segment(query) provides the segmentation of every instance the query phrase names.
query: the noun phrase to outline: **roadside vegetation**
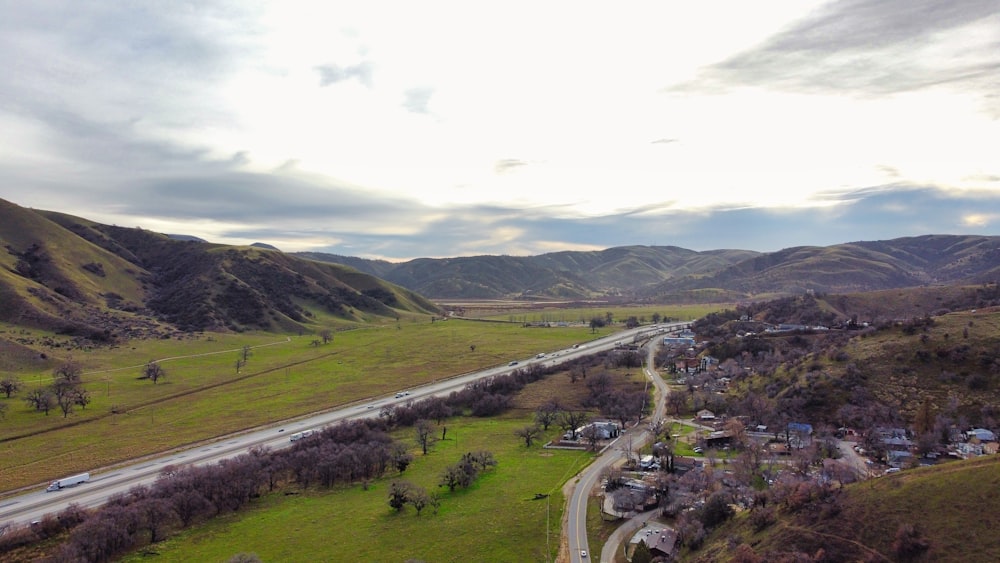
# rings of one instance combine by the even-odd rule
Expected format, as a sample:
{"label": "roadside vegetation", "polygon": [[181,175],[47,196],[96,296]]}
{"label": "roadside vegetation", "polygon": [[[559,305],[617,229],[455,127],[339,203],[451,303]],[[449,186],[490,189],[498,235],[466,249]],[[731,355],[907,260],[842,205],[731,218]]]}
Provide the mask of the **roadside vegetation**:
{"label": "roadside vegetation", "polygon": [[[463,559],[466,549],[479,545],[506,560],[549,560],[558,551],[562,507],[561,485],[591,459],[587,450],[544,450],[540,446],[566,429],[555,425],[539,433],[539,444],[524,446],[515,429],[535,419],[552,391],[568,391],[556,413],[571,412],[598,417],[610,404],[602,398],[634,393],[637,382],[611,353],[573,362],[591,370],[590,380],[604,383],[589,386],[562,370],[534,366],[472,384],[444,399],[433,398],[385,408],[371,421],[339,425],[296,441],[291,449],[272,452],[258,450],[225,464],[202,469],[167,468],[155,486],[137,488],[90,516],[73,511],[25,534],[43,533],[42,538],[66,537],[65,543],[47,548],[65,560],[105,561],[144,545],[141,554],[157,553],[168,561],[226,557],[203,549],[249,551],[280,560],[316,560],[356,550],[360,557],[379,559],[386,553],[446,561]],[[357,525],[369,519],[383,531],[360,536],[352,525],[332,532],[328,516],[309,534],[324,534],[326,540],[303,544],[287,542],[289,531],[302,528],[300,520],[274,522],[286,514],[283,506],[294,512],[299,495],[306,499],[322,498],[324,504],[349,503],[342,513],[363,514]],[[218,527],[260,519],[268,522],[267,529],[221,534]],[[397,524],[405,513],[419,520],[413,535],[398,536],[400,526],[386,527],[390,518]],[[471,514],[490,514],[482,521],[469,518]],[[173,540],[163,541],[177,530],[185,530]],[[104,533],[113,529],[125,530],[115,537]],[[454,519],[469,520],[456,529]],[[176,559],[169,558],[175,548],[179,553]],[[218,539],[219,548],[209,548]]]}
{"label": "roadside vegetation", "polygon": [[[8,407],[0,424],[0,482],[5,490],[41,483],[73,472],[88,471],[128,459],[368,398],[386,395],[413,386],[531,356],[541,350],[560,349],[610,333],[619,327],[609,327],[595,334],[583,327],[542,329],[503,324],[444,321],[417,317],[386,326],[335,332],[330,343],[313,347],[311,335],[242,334],[238,335],[198,334],[179,340],[146,340],[115,348],[69,349],[51,345],[45,354],[54,359],[41,370],[4,371],[23,385],[9,400],[0,394],[0,401]],[[70,359],[82,371],[80,387],[89,393],[90,403],[84,408],[75,408],[65,419],[57,409],[46,416],[24,400],[30,391],[51,386],[54,371]],[[149,360],[157,360],[167,374],[157,385],[141,377]],[[18,338],[58,343],[58,336],[17,330]],[[237,372],[237,361],[242,358],[247,345],[251,354]]]}

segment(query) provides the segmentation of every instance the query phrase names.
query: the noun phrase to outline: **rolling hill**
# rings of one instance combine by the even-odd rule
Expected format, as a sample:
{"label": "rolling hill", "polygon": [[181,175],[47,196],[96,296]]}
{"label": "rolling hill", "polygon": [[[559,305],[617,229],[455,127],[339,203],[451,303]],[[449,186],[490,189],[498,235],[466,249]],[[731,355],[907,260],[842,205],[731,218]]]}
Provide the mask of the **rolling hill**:
{"label": "rolling hill", "polygon": [[587,252],[558,252],[526,257],[484,256],[438,259],[421,258],[397,264],[318,253],[302,254],[310,259],[346,264],[436,299],[554,298],[559,299],[620,298],[651,302],[726,302],[802,294],[806,292],[849,293],[931,285],[976,284],[1000,279],[1000,237],[949,235],[931,235],[881,241],[848,243],[826,247],[793,247],[768,253],[739,250],[696,251],[667,246],[627,246]]}
{"label": "rolling hill", "polygon": [[0,240],[6,251],[0,259],[0,322],[42,328],[99,341],[183,331],[298,330],[321,323],[338,321],[355,322],[396,318],[405,313],[436,314],[436,306],[416,293],[342,265],[316,262],[265,248],[227,246],[174,238],[141,229],[105,225],[60,213],[31,210],[0,200]]}

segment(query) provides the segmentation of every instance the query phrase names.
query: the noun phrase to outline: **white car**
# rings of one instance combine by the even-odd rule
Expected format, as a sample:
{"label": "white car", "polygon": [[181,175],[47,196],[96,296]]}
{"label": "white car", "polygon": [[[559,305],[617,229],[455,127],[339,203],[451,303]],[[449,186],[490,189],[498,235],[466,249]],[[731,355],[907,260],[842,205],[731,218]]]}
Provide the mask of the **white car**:
{"label": "white car", "polygon": [[581,550],[580,556],[582,557],[580,558],[587,558],[587,551],[585,550]]}

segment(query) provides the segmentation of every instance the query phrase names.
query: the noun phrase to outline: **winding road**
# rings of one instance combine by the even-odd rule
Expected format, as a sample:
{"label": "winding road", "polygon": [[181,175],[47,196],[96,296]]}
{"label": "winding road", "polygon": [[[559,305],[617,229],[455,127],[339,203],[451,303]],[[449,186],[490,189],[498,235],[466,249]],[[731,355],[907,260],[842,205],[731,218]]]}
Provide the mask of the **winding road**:
{"label": "winding road", "polygon": [[[619,461],[626,455],[629,447],[636,450],[652,439],[652,434],[646,425],[641,425],[641,421],[635,426],[625,430],[612,446],[608,448],[590,465],[582,471],[567,502],[567,522],[565,531],[569,549],[569,561],[573,563],[582,563],[591,560],[587,528],[587,511],[590,494],[599,483],[605,470]],[[655,346],[647,346],[647,367],[643,370],[656,389],[656,401],[651,420],[663,419],[666,411],[666,396],[669,392],[667,385],[652,368],[655,351]],[[600,561],[606,561],[603,552]]]}

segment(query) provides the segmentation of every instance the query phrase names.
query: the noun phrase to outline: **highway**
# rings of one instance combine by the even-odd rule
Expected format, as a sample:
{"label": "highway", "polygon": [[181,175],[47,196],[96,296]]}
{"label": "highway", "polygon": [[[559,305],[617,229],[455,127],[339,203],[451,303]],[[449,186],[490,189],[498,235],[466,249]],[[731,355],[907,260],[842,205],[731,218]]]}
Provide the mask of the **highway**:
{"label": "highway", "polygon": [[[172,465],[200,465],[211,464],[246,452],[253,447],[263,446],[273,449],[288,447],[290,434],[308,429],[317,429],[346,420],[377,416],[382,406],[434,396],[444,396],[476,380],[510,372],[515,369],[533,364],[556,365],[578,357],[614,348],[617,344],[643,338],[661,330],[645,325],[581,344],[576,348],[543,352],[545,356],[517,359],[516,366],[504,365],[453,377],[419,387],[398,390],[409,394],[402,397],[389,396],[372,398],[366,401],[282,423],[218,438],[213,441],[186,449],[174,451],[113,468],[91,470],[91,481],[74,487],[52,492],[44,491],[46,484],[41,484],[37,491],[0,499],[0,527],[26,524],[41,519],[44,515],[57,513],[72,503],[85,507],[101,506],[111,495],[127,492],[133,486],[153,483],[163,468]],[[685,326],[689,323],[675,323],[679,326]]]}

